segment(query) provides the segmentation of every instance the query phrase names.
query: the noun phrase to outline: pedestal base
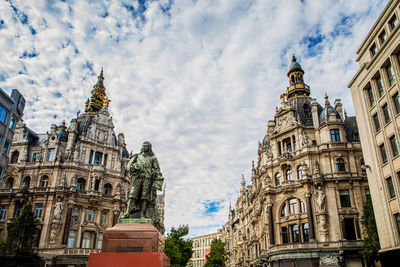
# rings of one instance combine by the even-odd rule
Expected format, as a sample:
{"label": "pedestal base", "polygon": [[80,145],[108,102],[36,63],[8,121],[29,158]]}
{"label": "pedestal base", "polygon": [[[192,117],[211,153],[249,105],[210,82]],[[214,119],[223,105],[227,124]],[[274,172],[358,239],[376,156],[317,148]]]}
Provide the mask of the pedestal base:
{"label": "pedestal base", "polygon": [[101,253],[96,253],[90,254],[88,267],[102,267],[111,266],[126,267],[130,266],[141,267],[170,267],[170,262],[167,256],[163,253],[164,245],[164,238],[153,225],[141,223],[137,224],[121,223],[123,224],[118,224],[111,228],[106,229],[103,234],[103,240]]}
{"label": "pedestal base", "polygon": [[125,267],[133,267],[131,266],[140,267],[169,267],[170,263],[168,257],[164,253],[158,252],[145,252],[141,253],[96,253],[90,254],[89,260],[88,267],[108,267],[112,266]]}

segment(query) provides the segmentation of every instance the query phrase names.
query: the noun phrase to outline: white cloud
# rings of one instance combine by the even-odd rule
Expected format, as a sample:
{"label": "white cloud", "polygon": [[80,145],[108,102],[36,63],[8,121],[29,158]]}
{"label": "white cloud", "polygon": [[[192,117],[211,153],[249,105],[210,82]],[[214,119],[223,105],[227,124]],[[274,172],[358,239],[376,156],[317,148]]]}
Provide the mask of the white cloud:
{"label": "white cloud", "polygon": [[[85,101],[100,69],[104,66],[106,91],[112,102],[110,106],[117,132],[124,132],[130,149],[138,151],[143,140],[151,141],[167,182],[166,227],[191,224],[193,234],[202,234],[214,230],[226,220],[229,201],[235,201],[240,187],[241,172],[250,175],[251,160],[257,160],[257,141],[263,138],[266,128],[266,121],[272,119],[280,94],[284,92],[288,83],[286,76],[287,67],[294,51],[305,71],[306,82],[311,86],[312,96],[321,101],[325,90],[332,99],[341,98],[350,115],[353,109],[347,84],[358,68],[355,62],[355,51],[385,5],[384,1],[294,1],[175,1],[147,2],[144,13],[136,11],[142,7],[137,1],[129,8],[130,1],[112,1],[101,2],[69,1],[52,4],[49,0],[34,4],[24,1],[11,1],[14,7],[27,16],[27,21],[24,25],[11,7],[11,2],[0,2],[0,14],[5,26],[0,28],[0,87],[8,91],[17,87],[28,100],[24,121],[33,129],[39,132],[49,131],[50,124],[72,119],[78,110],[83,110]],[[205,200],[221,202],[219,211],[206,215]],[[38,56],[21,58],[24,52],[36,51]],[[313,46],[312,41],[320,43]]]}

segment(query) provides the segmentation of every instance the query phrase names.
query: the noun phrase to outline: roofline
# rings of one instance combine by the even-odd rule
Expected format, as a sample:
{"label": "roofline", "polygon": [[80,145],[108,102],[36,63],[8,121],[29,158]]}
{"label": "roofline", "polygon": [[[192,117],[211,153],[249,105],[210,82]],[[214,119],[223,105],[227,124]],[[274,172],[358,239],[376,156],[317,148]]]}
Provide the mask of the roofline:
{"label": "roofline", "polygon": [[[358,56],[360,52],[365,49],[365,45],[375,30],[376,26],[381,23],[382,20],[384,16],[389,15],[385,13],[393,3],[397,1],[391,0],[390,0],[385,7],[381,12],[379,16],[364,39],[361,44],[359,48],[357,49],[356,53]],[[356,61],[360,60],[359,59],[359,57],[357,57]]]}

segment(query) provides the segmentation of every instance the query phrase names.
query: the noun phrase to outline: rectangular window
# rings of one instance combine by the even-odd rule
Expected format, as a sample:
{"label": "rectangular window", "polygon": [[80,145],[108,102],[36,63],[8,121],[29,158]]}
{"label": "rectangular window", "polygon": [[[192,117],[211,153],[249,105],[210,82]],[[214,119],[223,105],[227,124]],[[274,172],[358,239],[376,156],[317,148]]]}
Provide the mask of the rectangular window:
{"label": "rectangular window", "polygon": [[4,107],[0,105],[0,120],[3,124],[7,124],[6,123],[8,116],[8,112]]}
{"label": "rectangular window", "polygon": [[78,207],[74,207],[73,211],[72,212],[72,221],[73,223],[77,223],[79,222],[80,212],[80,208]]}
{"label": "rectangular window", "polygon": [[47,160],[48,161],[54,161],[55,159],[56,152],[55,149],[48,149]]}
{"label": "rectangular window", "polygon": [[103,233],[99,233],[98,240],[97,239],[97,244],[96,248],[99,249],[101,249],[102,245]]}
{"label": "rectangular window", "polygon": [[399,95],[397,92],[394,96],[393,94],[393,97],[392,97],[395,108],[396,114],[399,114],[400,112],[400,102]]}
{"label": "rectangular window", "polygon": [[343,222],[344,224],[344,238],[348,240],[356,240],[356,235],[354,223],[354,219],[352,218],[345,218]]}
{"label": "rectangular window", "polygon": [[19,217],[20,213],[21,213],[22,205],[20,204],[16,204],[15,207],[15,211],[14,216],[15,218]]}
{"label": "rectangular window", "polygon": [[378,116],[378,115],[377,113],[373,115],[373,118],[375,126],[376,132],[379,132],[380,130],[380,124]]}
{"label": "rectangular window", "polygon": [[366,90],[370,104],[371,107],[375,106],[375,102],[372,90],[371,86],[370,88],[369,86]]}
{"label": "rectangular window", "polygon": [[100,165],[102,161],[102,153],[98,152],[95,152],[94,159],[94,160],[93,164],[98,165]]}
{"label": "rectangular window", "polygon": [[94,222],[95,216],[95,211],[93,210],[88,210],[90,209],[86,210],[85,221],[90,222]]}
{"label": "rectangular window", "polygon": [[388,163],[386,162],[388,161],[386,152],[384,144],[380,145],[379,147],[382,159],[383,164],[384,163]]}
{"label": "rectangular window", "polygon": [[283,227],[281,228],[282,234],[282,242],[283,244],[288,243],[289,243],[288,234],[287,227]]}
{"label": "rectangular window", "polygon": [[41,216],[42,211],[43,207],[43,204],[41,203],[39,203],[35,205],[34,216],[36,218],[40,218]]}
{"label": "rectangular window", "polygon": [[3,148],[3,154],[7,156],[9,152],[10,147],[10,143],[7,139],[7,142],[6,140]]}
{"label": "rectangular window", "polygon": [[4,205],[0,205],[0,221],[4,221],[6,219],[7,207]]}
{"label": "rectangular window", "polygon": [[67,244],[67,248],[74,248],[75,244],[76,235],[76,231],[74,230],[72,230],[69,232]]}
{"label": "rectangular window", "polygon": [[105,225],[107,224],[107,220],[108,212],[106,211],[102,211],[101,215],[100,222],[101,225]]}
{"label": "rectangular window", "polygon": [[349,190],[341,190],[339,191],[341,206],[342,208],[349,207],[351,207],[350,197]]}
{"label": "rectangular window", "polygon": [[303,225],[302,223],[303,238],[303,242],[308,242],[310,240],[309,235],[309,228],[308,223],[304,223]]}
{"label": "rectangular window", "polygon": [[385,41],[386,41],[387,37],[385,30],[383,30],[379,36],[379,38],[382,45]]}
{"label": "rectangular window", "polygon": [[396,197],[395,191],[394,189],[393,182],[391,177],[390,177],[386,179],[387,183],[390,196],[391,199],[395,197]]}
{"label": "rectangular window", "polygon": [[11,117],[9,128],[13,131],[15,130],[16,122],[16,121],[15,117]]}
{"label": "rectangular window", "polygon": [[377,52],[377,48],[375,44],[375,43],[371,46],[370,51],[372,56],[374,56]]}
{"label": "rectangular window", "polygon": [[396,214],[394,214],[396,223],[397,225],[398,232],[400,235],[400,214],[398,213]]}
{"label": "rectangular window", "polygon": [[386,68],[387,73],[389,81],[391,86],[396,82],[395,79],[395,78],[391,64],[389,64]]}
{"label": "rectangular window", "polygon": [[382,79],[380,75],[378,75],[376,79],[377,84],[380,97],[384,96],[385,93],[383,84]]}
{"label": "rectangular window", "polygon": [[395,136],[393,134],[393,136],[389,138],[393,154],[394,157],[398,155],[399,153],[399,152]]}
{"label": "rectangular window", "polygon": [[392,18],[390,19],[389,23],[390,27],[392,30],[397,26],[398,22],[396,15],[394,14]]}
{"label": "rectangular window", "polygon": [[339,129],[332,129],[330,130],[331,136],[331,141],[334,142],[340,142],[340,140]]}
{"label": "rectangular window", "polygon": [[89,164],[92,164],[93,156],[94,152],[92,149],[90,152],[89,160]]}
{"label": "rectangular window", "polygon": [[38,162],[40,159],[40,153],[33,153],[32,162]]}
{"label": "rectangular window", "polygon": [[300,241],[299,230],[299,228],[297,224],[295,225],[290,226],[291,230],[292,238],[292,242],[296,243]]}
{"label": "rectangular window", "polygon": [[91,248],[92,246],[93,239],[94,233],[89,231],[85,231],[83,234],[82,244],[82,248]]}
{"label": "rectangular window", "polygon": [[391,119],[388,106],[389,105],[385,104],[382,107],[382,109],[384,114],[385,122],[388,123],[392,120]]}

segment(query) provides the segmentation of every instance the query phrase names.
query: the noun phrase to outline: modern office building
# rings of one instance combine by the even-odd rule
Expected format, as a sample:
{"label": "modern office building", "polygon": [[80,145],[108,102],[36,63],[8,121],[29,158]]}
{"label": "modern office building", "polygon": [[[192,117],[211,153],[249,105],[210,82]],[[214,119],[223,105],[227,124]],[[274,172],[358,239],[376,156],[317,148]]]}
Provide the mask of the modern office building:
{"label": "modern office building", "polygon": [[234,206],[229,209],[228,221],[223,227],[223,235],[227,251],[230,256],[226,266],[268,266],[272,267],[313,266],[363,266],[359,251],[362,245],[363,230],[360,224],[364,205],[369,191],[366,174],[363,168],[364,162],[355,117],[348,117],[344,111],[340,100],[336,99],[332,105],[326,95],[323,106],[310,96],[310,87],[305,82],[303,69],[294,56],[288,72],[289,86],[281,97],[281,104],[276,110],[273,120],[268,121],[265,136],[258,146],[258,161],[252,165],[251,185],[247,185],[242,178],[240,193]]}
{"label": "modern office building", "polygon": [[360,67],[354,77],[349,84],[351,91],[363,149],[365,162],[378,231],[383,262],[393,260],[400,255],[400,161],[398,143],[400,139],[400,100],[399,96],[400,90],[400,29],[399,25],[400,11],[400,1],[389,1],[388,3],[357,51],[357,61]]}
{"label": "modern office building", "polygon": [[13,89],[11,93],[11,97],[0,88],[0,184],[4,175],[4,171],[9,159],[9,155],[10,147],[13,136],[15,130],[16,124],[22,117],[25,105],[25,99],[17,89]]}
{"label": "modern office building", "polygon": [[[52,125],[49,132],[38,134],[21,122],[17,123],[10,148],[10,157],[0,191],[0,241],[5,241],[7,234],[7,225],[20,214],[22,206],[29,201],[32,205],[34,214],[39,223],[35,247],[38,255],[45,259],[47,263],[57,266],[83,266],[87,263],[89,254],[99,252],[102,244],[103,231],[116,223],[119,216],[125,209],[130,186],[125,167],[129,157],[123,133],[115,135],[113,122],[108,109],[109,102],[103,82],[103,70],[91,92],[91,97],[86,101],[85,112],[72,119],[67,127],[65,121],[58,125]],[[164,194],[157,197],[161,223],[163,225],[164,203]]]}

